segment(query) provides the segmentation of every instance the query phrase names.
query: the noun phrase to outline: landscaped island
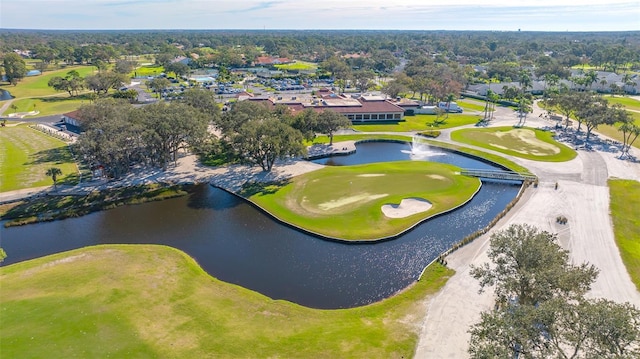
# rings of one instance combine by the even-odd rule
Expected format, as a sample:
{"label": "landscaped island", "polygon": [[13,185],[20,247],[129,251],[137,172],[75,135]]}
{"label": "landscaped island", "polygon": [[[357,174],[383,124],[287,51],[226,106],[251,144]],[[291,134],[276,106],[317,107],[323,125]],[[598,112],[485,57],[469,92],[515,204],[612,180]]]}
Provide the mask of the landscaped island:
{"label": "landscaped island", "polygon": [[460,168],[452,165],[419,161],[401,161],[351,166],[328,167],[298,176],[284,183],[253,183],[245,187],[241,194],[280,220],[307,231],[327,237],[348,240],[374,240],[396,236],[428,218],[455,208],[469,201],[480,187],[480,179],[459,175]]}

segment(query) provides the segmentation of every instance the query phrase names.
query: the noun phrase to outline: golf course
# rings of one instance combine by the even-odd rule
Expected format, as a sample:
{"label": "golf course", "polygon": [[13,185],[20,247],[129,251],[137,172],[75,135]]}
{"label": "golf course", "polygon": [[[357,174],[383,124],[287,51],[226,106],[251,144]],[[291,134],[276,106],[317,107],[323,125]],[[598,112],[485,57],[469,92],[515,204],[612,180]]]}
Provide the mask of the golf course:
{"label": "golf course", "polygon": [[562,162],[570,160],[576,157],[577,153],[567,146],[556,141],[553,137],[553,132],[538,129],[528,128],[518,128],[506,127],[486,128],[476,128],[456,130],[451,133],[451,138],[455,141],[496,151],[509,155],[532,160],[548,162]]}
{"label": "golf course", "polygon": [[395,236],[428,218],[455,208],[468,201],[480,187],[480,179],[460,175],[458,167],[434,162],[412,161],[389,162],[363,165],[328,167],[295,177],[285,184],[247,186],[242,194],[250,200],[280,220],[313,233],[332,238],[365,241]]}

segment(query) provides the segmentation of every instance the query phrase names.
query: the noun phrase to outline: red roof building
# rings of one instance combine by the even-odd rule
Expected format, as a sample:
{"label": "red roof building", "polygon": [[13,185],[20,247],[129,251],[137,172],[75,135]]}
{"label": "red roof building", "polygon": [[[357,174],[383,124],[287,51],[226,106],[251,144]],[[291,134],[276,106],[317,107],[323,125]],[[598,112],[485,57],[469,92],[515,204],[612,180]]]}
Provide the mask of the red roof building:
{"label": "red roof building", "polygon": [[294,114],[309,108],[319,112],[326,110],[330,110],[342,114],[353,122],[368,122],[399,121],[403,119],[405,110],[401,107],[384,98],[369,96],[361,96],[357,98],[351,98],[343,95],[331,94],[326,94],[319,98],[313,98],[299,99],[295,96],[284,98],[283,96],[275,97],[256,97],[248,98],[247,100],[267,103],[271,106],[282,104],[288,106]]}

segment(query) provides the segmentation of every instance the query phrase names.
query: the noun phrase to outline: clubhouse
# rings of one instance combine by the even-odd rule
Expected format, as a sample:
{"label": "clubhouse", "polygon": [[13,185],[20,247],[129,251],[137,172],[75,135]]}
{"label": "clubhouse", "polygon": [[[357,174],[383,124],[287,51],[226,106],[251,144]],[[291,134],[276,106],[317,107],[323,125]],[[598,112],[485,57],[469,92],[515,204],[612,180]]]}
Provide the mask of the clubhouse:
{"label": "clubhouse", "polygon": [[345,94],[336,94],[326,89],[321,89],[316,96],[307,97],[295,95],[254,96],[248,93],[244,92],[237,96],[239,101],[245,100],[265,103],[270,106],[285,105],[289,107],[294,114],[309,108],[319,112],[326,110],[331,110],[344,115],[353,122],[375,122],[398,121],[403,120],[405,109],[389,100],[379,96],[360,95],[353,97],[346,96]]}

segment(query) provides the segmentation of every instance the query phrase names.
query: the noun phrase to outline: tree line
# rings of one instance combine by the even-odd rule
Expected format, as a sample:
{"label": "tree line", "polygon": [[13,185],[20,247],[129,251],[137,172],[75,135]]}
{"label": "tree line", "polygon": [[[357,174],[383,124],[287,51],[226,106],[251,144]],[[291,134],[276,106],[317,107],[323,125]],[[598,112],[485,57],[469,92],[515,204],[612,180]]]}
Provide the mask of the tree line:
{"label": "tree line", "polygon": [[176,161],[179,150],[189,150],[203,158],[218,158],[227,163],[234,162],[258,165],[265,171],[270,171],[277,159],[304,156],[306,152],[305,140],[310,141],[319,133],[327,134],[332,142],[335,131],[351,126],[350,121],[341,114],[331,111],[316,112],[311,108],[294,115],[286,106],[271,106],[267,104],[248,101],[237,102],[222,115],[212,92],[200,89],[191,89],[184,92],[182,100],[169,103],[161,102],[138,108],[116,99],[102,99],[80,108],[78,116],[84,131],[79,137],[76,146],[83,159],[90,164],[103,166],[108,176],[118,178],[137,166],[148,166],[164,168]]}

